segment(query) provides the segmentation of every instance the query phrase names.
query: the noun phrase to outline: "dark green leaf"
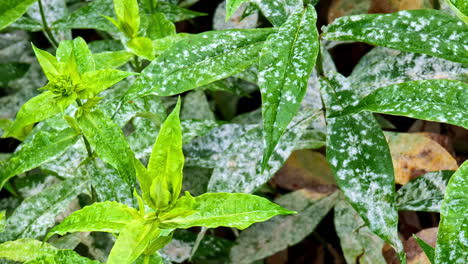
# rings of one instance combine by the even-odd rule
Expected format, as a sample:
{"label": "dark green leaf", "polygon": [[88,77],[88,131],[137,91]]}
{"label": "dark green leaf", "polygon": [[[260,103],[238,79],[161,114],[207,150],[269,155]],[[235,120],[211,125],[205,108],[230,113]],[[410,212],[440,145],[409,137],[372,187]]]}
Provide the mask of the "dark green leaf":
{"label": "dark green leaf", "polygon": [[0,63],[0,85],[4,85],[8,84],[8,82],[22,77],[28,70],[30,66],[30,64],[24,63]]}
{"label": "dark green leaf", "polygon": [[288,18],[292,14],[303,8],[303,0],[290,0],[286,1],[282,0],[263,0],[261,1],[256,1],[254,2],[258,7],[266,18],[270,21],[271,24],[277,27],[281,26]]}
{"label": "dark green leaf", "polygon": [[6,27],[22,16],[27,10],[29,6],[33,4],[36,0],[9,0],[7,1],[2,1],[2,3],[0,6],[0,30]]}
{"label": "dark green leaf", "polygon": [[417,235],[413,234],[413,237],[424,252],[431,263],[433,264],[435,263],[434,261],[435,249],[420,238]]}
{"label": "dark green leaf", "polygon": [[406,10],[390,14],[368,14],[342,17],[337,19],[330,25],[325,28],[323,32],[323,38],[331,40],[339,40],[343,41],[350,40],[365,42],[370,44],[383,46],[409,52],[413,52],[426,54],[465,64],[468,64],[468,34],[467,25],[456,18],[437,10],[429,9],[422,9],[420,10]]}

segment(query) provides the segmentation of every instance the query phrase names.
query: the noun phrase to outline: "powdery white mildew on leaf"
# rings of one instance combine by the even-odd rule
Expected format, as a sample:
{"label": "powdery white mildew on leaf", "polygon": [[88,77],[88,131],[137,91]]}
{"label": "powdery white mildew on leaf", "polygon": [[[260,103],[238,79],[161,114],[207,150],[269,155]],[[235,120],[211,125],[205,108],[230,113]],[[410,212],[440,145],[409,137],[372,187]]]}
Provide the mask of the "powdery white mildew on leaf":
{"label": "powdery white mildew on leaf", "polygon": [[[254,28],[257,26],[259,15],[257,10],[244,17],[245,12],[248,7],[247,3],[241,6],[239,5],[246,0],[237,1],[237,0],[232,1],[228,0],[219,4],[215,11],[213,18],[213,28],[217,30],[236,28],[238,29],[245,28]],[[234,9],[232,6],[233,1],[235,4]]]}
{"label": "powdery white mildew on leaf", "polygon": [[461,21],[454,17],[440,11],[431,9],[422,9],[420,10],[407,10],[389,14],[372,14],[358,15],[342,17],[337,19],[323,30],[323,35],[324,39],[345,41],[349,40],[365,42],[370,44],[383,46],[404,51],[420,53],[426,54],[464,64],[468,64],[468,27]]}
{"label": "powdery white mildew on leaf", "polygon": [[468,190],[468,163],[466,160],[453,175],[448,184],[440,212],[441,218],[439,225],[436,247],[435,254],[435,264],[465,264],[468,259],[468,198],[467,194]]}
{"label": "powdery white mildew on leaf", "polygon": [[57,253],[58,249],[54,247],[49,244],[33,239],[27,238],[19,239],[14,241],[10,241],[0,244],[0,257],[2,260],[5,259],[23,262],[33,260],[43,255],[52,255]]}
{"label": "powdery white mildew on leaf", "polygon": [[341,198],[336,204],[334,208],[334,219],[335,227],[346,262],[351,263],[386,264],[385,259],[382,254],[382,250],[385,242],[372,232],[365,224],[359,215],[347,201]]}
{"label": "powdery white mildew on leaf", "polygon": [[178,42],[166,50],[157,58],[152,63],[146,67],[127,93],[126,100],[151,94],[162,96],[167,96],[177,94],[224,78],[239,72],[245,69],[256,61],[265,40],[274,30],[270,29],[249,29],[245,30],[232,30],[212,31],[190,36]]}
{"label": "powdery white mildew on leaf", "polygon": [[209,103],[204,92],[197,90],[196,91],[192,91],[188,93],[184,98],[182,107],[181,112],[181,119],[188,119],[209,120],[215,120],[214,114],[210,107]]}
{"label": "powdery white mildew on leaf", "polygon": [[303,0],[250,0],[250,2],[256,4],[263,14],[269,21],[273,26],[278,27],[285,23],[289,16],[294,13],[303,8]]}
{"label": "powdery white mildew on leaf", "polygon": [[298,211],[297,215],[279,216],[265,222],[256,224],[241,233],[239,237],[236,239],[236,243],[232,248],[230,253],[231,263],[243,264],[247,264],[264,258],[298,243],[314,231],[316,227],[334,205],[337,197],[337,192],[327,196],[324,194],[318,195],[305,189],[289,193],[275,200],[276,203],[290,210]]}
{"label": "powdery white mildew on leaf", "polygon": [[[398,217],[395,202],[394,172],[389,149],[384,136],[375,118],[368,112],[333,118],[327,116],[328,131],[327,136],[327,159],[335,176],[337,182],[347,199],[363,219],[370,229],[385,241],[392,245],[399,253],[404,254],[402,244],[398,237],[397,231]],[[321,87],[328,113],[338,110],[355,101],[357,97],[345,78],[337,74],[329,75],[329,79],[321,79]]]}
{"label": "powdery white mildew on leaf", "polygon": [[318,33],[316,27],[317,16],[313,7],[308,7],[304,11],[291,15],[285,23],[281,26],[277,32],[269,36],[261,52],[259,67],[258,82],[262,96],[262,111],[264,131],[265,150],[263,160],[263,165],[265,166],[281,136],[297,112],[306,92],[308,80],[314,66],[319,49]]}
{"label": "powdery white mildew on leaf", "polygon": [[360,100],[357,105],[355,100],[352,105],[342,113],[355,113],[363,110],[394,115],[400,115],[420,119],[452,124],[466,128],[468,128],[468,84],[459,81],[445,80],[423,80],[402,83],[388,86],[377,89],[367,96]]}
{"label": "powdery white mildew on leaf", "polygon": [[439,212],[447,184],[453,172],[451,171],[438,171],[436,172],[430,172],[418,177],[404,185],[403,187],[398,190],[396,198],[396,203],[399,210],[421,211],[434,212]]}
{"label": "powdery white mildew on leaf", "polygon": [[250,193],[268,181],[283,164],[295,148],[311,121],[317,117],[317,112],[306,111],[296,116],[289,126],[277,145],[269,161],[266,168],[262,171],[262,161],[263,143],[261,139],[263,135],[261,127],[255,127],[234,140],[227,149],[220,153],[221,158],[215,162],[216,167],[214,170],[208,186],[208,191],[215,192],[235,192]]}
{"label": "powdery white mildew on leaf", "polygon": [[423,54],[410,53],[381,47],[375,47],[361,59],[354,69],[349,78],[350,82],[357,93],[363,96],[367,95],[372,92],[377,88],[408,81],[431,79],[447,79],[468,82],[468,66]]}
{"label": "powdery white mildew on leaf", "polygon": [[65,210],[72,200],[85,191],[89,184],[87,180],[82,178],[69,179],[51,187],[36,195],[27,198],[17,207],[11,216],[7,219],[6,226],[6,231],[0,234],[0,241],[6,241],[21,238],[34,238],[41,239],[46,233],[48,228],[54,224],[57,216]]}

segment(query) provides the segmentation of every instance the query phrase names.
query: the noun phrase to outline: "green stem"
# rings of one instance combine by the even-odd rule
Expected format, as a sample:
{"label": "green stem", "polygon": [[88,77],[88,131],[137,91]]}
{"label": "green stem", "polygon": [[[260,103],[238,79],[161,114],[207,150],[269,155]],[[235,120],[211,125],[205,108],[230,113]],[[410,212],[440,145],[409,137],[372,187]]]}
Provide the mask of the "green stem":
{"label": "green stem", "polygon": [[43,7],[42,0],[38,0],[39,9],[41,17],[43,29],[45,35],[54,48],[57,49],[58,45],[58,43],[55,39],[48,25],[45,15]]}
{"label": "green stem", "polygon": [[[91,158],[93,158],[93,153],[89,142],[84,135],[82,135],[88,155]],[[80,99],[77,98],[76,101],[79,107],[81,107],[83,105]]]}

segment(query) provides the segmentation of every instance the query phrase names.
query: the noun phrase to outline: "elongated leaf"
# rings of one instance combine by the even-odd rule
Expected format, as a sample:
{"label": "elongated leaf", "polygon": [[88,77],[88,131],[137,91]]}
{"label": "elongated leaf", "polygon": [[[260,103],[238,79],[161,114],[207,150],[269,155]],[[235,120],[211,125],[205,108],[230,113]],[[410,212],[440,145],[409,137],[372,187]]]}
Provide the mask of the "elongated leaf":
{"label": "elongated leaf", "polygon": [[129,76],[135,74],[131,72],[122,71],[114,69],[102,69],[94,71],[87,72],[82,75],[81,84],[86,88],[82,91],[78,93],[78,97],[82,99],[86,99],[91,98],[97,95],[101,92],[124,79]]}
{"label": "elongated leaf", "polygon": [[229,76],[242,71],[255,62],[263,44],[268,35],[274,31],[271,29],[250,29],[248,30],[234,30],[212,31],[195,35],[185,38],[169,48],[148,66],[143,70],[142,74],[135,82],[126,95],[127,100],[137,97],[152,94],[163,96],[178,94]]}
{"label": "elongated leaf", "polygon": [[430,172],[418,177],[406,184],[401,188],[398,191],[396,195],[396,203],[399,210],[423,211],[434,212],[439,212],[447,184],[453,172],[451,171],[438,171],[436,172]]}
{"label": "elongated leaf", "polygon": [[179,99],[175,108],[163,124],[159,132],[150,157],[148,165],[148,173],[152,180],[150,186],[142,186],[142,189],[149,189],[149,193],[154,205],[158,208],[163,208],[170,205],[178,199],[182,186],[184,159],[182,148],[182,134],[179,116],[181,103]]}
{"label": "elongated leaf", "polygon": [[0,233],[0,241],[4,241],[27,237],[30,238],[40,238],[45,235],[47,229],[55,223],[56,216],[65,210],[72,200],[76,198],[80,194],[85,191],[88,186],[88,181],[82,178],[72,178],[51,187],[36,195],[27,198],[17,207],[13,213],[7,220],[5,233]]}
{"label": "elongated leaf", "polygon": [[[404,254],[401,242],[398,237],[397,230],[398,218],[395,201],[394,173],[389,149],[384,136],[378,124],[371,113],[365,112],[357,114],[333,118],[327,117],[327,159],[335,176],[337,182],[346,197],[372,231],[394,247],[400,254]],[[345,78],[335,73],[327,79],[321,79],[321,87],[327,108],[327,113],[338,111],[343,107],[354,102],[358,98],[351,89]]]}
{"label": "elongated leaf", "polygon": [[336,203],[334,210],[335,210],[334,219],[335,227],[345,259],[347,263],[359,263],[386,264],[385,258],[383,257],[382,252],[385,242],[372,232],[365,224],[359,215],[348,202],[347,203],[343,198]]}
{"label": "elongated leaf", "polygon": [[84,135],[98,155],[102,160],[111,165],[118,170],[121,182],[116,182],[113,184],[124,184],[128,185],[128,188],[133,189],[133,185],[135,180],[135,171],[133,163],[133,155],[122,131],[111,119],[98,109],[91,111],[85,111],[79,116],[77,120]]}
{"label": "elongated leaf", "polygon": [[128,38],[136,37],[140,26],[140,20],[139,9],[137,0],[113,0],[114,5],[114,9],[120,26],[120,30],[125,33]]}
{"label": "elongated leaf", "polygon": [[401,50],[406,51],[426,54],[465,64],[468,64],[468,51],[466,47],[468,44],[468,33],[467,26],[456,18],[438,10],[428,9],[423,9],[419,10],[407,10],[389,14],[368,14],[342,17],[337,19],[330,25],[324,29],[323,38],[331,40],[354,40]]}
{"label": "elongated leaf", "polygon": [[229,20],[234,13],[240,6],[242,3],[247,2],[249,1],[247,0],[227,0],[226,3],[226,21]]}
{"label": "elongated leaf", "polygon": [[300,10],[303,6],[303,0],[252,0],[258,7],[262,12],[266,18],[270,21],[271,24],[277,27],[281,26],[288,18],[292,14]]}
{"label": "elongated leaf", "polygon": [[133,220],[139,217],[139,213],[135,209],[116,202],[104,202],[100,203],[95,203],[80,210],[76,211],[66,218],[61,223],[50,230],[46,238],[47,239],[56,233],[62,236],[67,233],[80,232],[93,232],[97,231],[102,232],[119,233]]}
{"label": "elongated leaf", "polygon": [[160,1],[159,0],[154,11],[157,12],[163,13],[166,17],[169,20],[173,22],[177,22],[197,17],[201,16],[205,16],[208,14],[190,10],[185,8],[180,7],[177,5],[166,2]]}
{"label": "elongated leaf", "polygon": [[36,240],[28,238],[23,239],[19,239],[14,241],[10,241],[0,244],[0,259],[9,259],[9,260],[25,262],[26,261],[33,260],[44,255],[52,255],[59,251],[54,247],[49,244]]}
{"label": "elongated leaf", "polygon": [[196,212],[186,217],[178,217],[162,222],[160,227],[169,228],[189,228],[195,226],[202,226],[210,228],[220,227],[218,226],[235,227],[239,229],[244,229],[257,222],[261,222],[269,219],[274,216],[282,214],[292,214],[293,212],[285,209],[280,206],[275,204],[264,198],[248,194],[236,193],[207,193],[194,198],[195,202],[192,209]]}
{"label": "elongated leaf", "polygon": [[80,256],[79,254],[72,250],[58,250],[55,254],[47,255],[43,255],[40,257],[30,261],[25,262],[24,264],[100,264],[100,262],[99,261],[93,260]]}
{"label": "elongated leaf", "polygon": [[28,101],[22,106],[17,114],[14,122],[8,130],[4,134],[2,137],[14,137],[20,140],[24,140],[23,129],[28,126],[32,125],[37,122],[41,121],[50,117],[63,111],[71,104],[75,101],[76,97],[73,95],[67,97],[63,97],[57,98],[57,95],[49,91],[47,91],[35,97],[34,97]]}
{"label": "elongated leaf", "polygon": [[125,51],[106,51],[108,52],[103,52],[95,54],[93,54],[94,59],[96,63],[96,70],[108,68],[117,68],[123,65],[129,61],[133,56],[134,55],[129,52]]}
{"label": "elongated leaf", "polygon": [[77,37],[77,38],[60,42],[58,49],[57,47],[56,55],[57,61],[60,62],[69,64],[72,63],[76,63],[77,70],[76,68],[77,73],[82,74],[91,71],[95,71],[95,62],[91,52],[87,45],[86,41],[82,37]]}
{"label": "elongated leaf", "polygon": [[441,218],[438,231],[436,248],[435,251],[435,264],[464,264],[468,258],[468,247],[467,243],[468,239],[468,200],[467,196],[468,188],[468,163],[466,160],[451,178],[448,184],[440,212]]}
{"label": "elongated leaf", "polygon": [[34,135],[31,140],[24,143],[19,150],[16,151],[6,162],[0,171],[0,188],[12,177],[18,174],[20,174],[37,167],[58,157],[61,155],[78,140],[78,136],[74,130],[70,128],[68,128],[58,132],[51,132],[41,131]]}
{"label": "elongated leaf", "polygon": [[6,219],[6,211],[0,211],[0,234],[2,231],[3,233],[5,229]]}
{"label": "elongated leaf", "polygon": [[445,80],[422,80],[402,83],[380,88],[376,90],[358,102],[354,101],[352,106],[342,112],[345,113],[355,113],[364,110],[381,113],[406,116],[414,118],[452,124],[468,128],[468,84],[459,81]]}
{"label": "elongated leaf", "polygon": [[158,227],[158,223],[155,221],[146,222],[143,218],[134,220],[123,229],[119,236],[110,253],[107,264],[130,264],[138,258],[144,251],[150,243],[150,242],[158,237],[161,231]]}
{"label": "elongated leaf", "polygon": [[468,4],[466,1],[462,0],[447,0],[446,2],[450,5],[455,12],[458,17],[467,24],[468,24]]}
{"label": "elongated leaf", "polygon": [[316,27],[317,16],[313,7],[308,7],[304,11],[291,15],[287,21],[281,26],[277,32],[269,36],[263,47],[260,58],[259,67],[258,82],[262,95],[262,110],[265,139],[264,140],[266,144],[264,153],[262,166],[265,167],[275,147],[286,128],[296,114],[307,89],[307,83],[311,72],[314,66],[319,49],[318,33]]}
{"label": "elongated leaf", "polygon": [[293,192],[280,197],[275,202],[291,210],[298,211],[296,215],[279,216],[265,222],[256,224],[241,233],[231,250],[230,257],[232,263],[250,263],[264,258],[298,243],[313,232],[316,227],[333,206],[335,204],[337,193],[331,194],[329,196],[323,195],[321,196],[304,189]]}
{"label": "elongated leaf", "polygon": [[29,6],[33,4],[36,0],[9,0],[7,1],[2,1],[2,3],[0,6],[0,30],[6,27],[22,16],[27,10]]}
{"label": "elongated leaf", "polygon": [[417,235],[413,234],[413,237],[424,252],[432,264],[436,262],[434,262],[435,249],[420,238]]}

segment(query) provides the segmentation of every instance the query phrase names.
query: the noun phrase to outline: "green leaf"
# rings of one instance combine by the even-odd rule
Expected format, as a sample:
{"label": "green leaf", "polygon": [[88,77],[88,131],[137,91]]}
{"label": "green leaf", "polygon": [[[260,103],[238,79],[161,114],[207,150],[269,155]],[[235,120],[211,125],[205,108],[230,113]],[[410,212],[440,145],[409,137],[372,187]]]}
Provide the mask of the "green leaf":
{"label": "green leaf", "polygon": [[362,58],[354,68],[352,73],[349,78],[351,84],[356,92],[360,95],[365,96],[374,91],[378,88],[398,83],[418,80],[433,79],[446,79],[468,82],[468,66],[424,54],[409,53],[382,47],[375,47]]}
{"label": "green leaf", "polygon": [[22,16],[27,10],[29,6],[33,4],[37,0],[15,0],[11,1],[3,1],[2,5],[0,7],[0,30],[4,29],[6,27]]}
{"label": "green leaf", "polygon": [[147,16],[148,22],[147,21],[148,24],[146,30],[146,36],[149,38],[153,40],[163,38],[171,35],[175,35],[176,33],[176,29],[174,23],[173,23],[167,19],[165,15],[162,13],[155,13]]}
{"label": "green leaf", "polygon": [[430,263],[435,263],[434,261],[435,249],[420,238],[417,235],[413,234],[413,237],[429,259]]}
{"label": "green leaf", "polygon": [[47,255],[43,255],[40,257],[26,262],[23,264],[100,264],[100,262],[98,261],[89,259],[81,256],[77,253],[72,250],[58,250],[55,254]]}
{"label": "green leaf", "polygon": [[446,1],[455,12],[458,17],[467,24],[468,24],[468,4],[466,1],[462,0],[448,0]]}
{"label": "green leaf", "polygon": [[148,165],[148,175],[152,178],[150,186],[142,186],[143,189],[149,190],[152,203],[156,208],[164,208],[174,203],[179,196],[182,186],[184,159],[182,148],[182,134],[179,116],[181,103],[180,98],[175,108],[163,124],[159,132],[150,157]]}
{"label": "green leaf", "polygon": [[236,239],[236,243],[232,248],[230,253],[231,263],[250,263],[264,258],[296,244],[312,233],[316,227],[332,208],[335,203],[337,197],[337,193],[330,194],[329,196],[323,195],[318,198],[316,193],[303,189],[285,195],[275,200],[275,202],[291,210],[297,211],[297,214],[284,216],[279,216],[265,222],[254,225],[241,233],[239,237]]}
{"label": "green leaf", "polygon": [[121,129],[113,122],[111,118],[98,109],[90,111],[84,111],[77,119],[79,125],[83,133],[98,156],[105,162],[113,166],[118,172],[121,180],[114,184],[126,184],[132,191],[135,180],[135,169],[133,163],[134,159],[134,155],[130,148],[128,143]]}
{"label": "green leaf", "polygon": [[6,211],[0,211],[0,233],[4,232],[6,223]]}
{"label": "green leaf", "polygon": [[129,38],[137,37],[136,36],[139,30],[140,24],[140,20],[139,9],[137,0],[113,0],[115,12],[119,21],[120,30]]}
{"label": "green leaf", "polygon": [[396,198],[396,204],[399,210],[421,211],[432,212],[439,212],[447,184],[453,173],[452,171],[438,171],[436,172],[429,172],[410,181],[397,191]]}
{"label": "green leaf", "polygon": [[20,140],[24,140],[24,135],[23,130],[27,127],[32,125],[37,122],[44,120],[52,116],[64,111],[67,107],[75,101],[76,95],[71,95],[67,97],[57,97],[57,95],[50,91],[47,91],[29,100],[21,107],[16,116],[14,123],[7,129],[2,137],[12,137],[16,138]]}
{"label": "green leaf", "polygon": [[227,0],[226,3],[226,21],[230,19],[228,18],[232,18],[231,17],[240,6],[242,3],[247,2],[249,1],[247,0]]}
{"label": "green leaf", "polygon": [[198,12],[183,8],[176,5],[161,1],[158,1],[156,7],[154,11],[157,12],[163,13],[166,17],[169,20],[173,22],[177,22],[197,17],[201,16],[205,16],[208,14],[204,13]]}
{"label": "green leaf", "polygon": [[299,10],[303,8],[303,0],[287,0],[289,1],[281,0],[263,0],[261,1],[255,1],[255,3],[264,15],[270,22],[273,26],[278,27],[282,25],[287,20],[290,15],[295,13]]}
{"label": "green leaf", "polygon": [[130,264],[138,258],[142,254],[152,241],[158,237],[161,231],[158,227],[158,223],[155,221],[146,222],[143,218],[139,219],[135,219],[122,230],[110,253],[107,264]]}
{"label": "green leaf", "polygon": [[104,69],[109,68],[117,68],[123,65],[129,61],[133,56],[133,54],[129,52],[125,51],[106,51],[108,52],[103,52],[95,54],[93,54],[94,59],[96,64],[96,70]]}
{"label": "green leaf", "polygon": [[358,101],[353,101],[351,106],[345,109],[341,114],[357,113],[363,110],[394,115],[400,115],[414,118],[458,125],[468,129],[468,84],[459,81],[445,80],[422,80],[402,83],[380,88]]}
{"label": "green leaf", "polygon": [[153,49],[153,45],[152,40],[146,37],[134,37],[136,38],[132,38],[128,43],[127,41],[127,46],[131,52],[141,57],[151,61],[155,58],[155,53]]}
{"label": "green leaf", "polygon": [[307,87],[307,82],[315,64],[319,49],[318,33],[316,27],[317,16],[313,7],[308,7],[304,11],[291,15],[285,23],[281,26],[277,32],[269,36],[263,47],[260,57],[259,67],[258,82],[262,96],[262,110],[264,130],[266,144],[263,157],[263,162],[262,166],[265,167],[275,147],[286,128],[296,114],[304,97]]}
{"label": "green leaf", "polygon": [[24,63],[14,62],[16,63],[0,63],[0,85],[7,85],[10,81],[21,78],[29,70],[30,66],[30,64]]}
{"label": "green leaf", "polygon": [[181,216],[161,222],[161,228],[188,228],[196,226],[202,226],[210,228],[220,227],[218,226],[234,227],[240,229],[244,229],[257,222],[261,222],[269,219],[274,216],[282,214],[293,214],[294,212],[285,209],[280,206],[275,204],[264,198],[248,194],[236,193],[207,193],[194,198],[195,202],[192,209],[196,212],[187,216]]}
{"label": "green leaf", "polygon": [[127,100],[137,97],[153,94],[163,96],[178,94],[183,92],[227,77],[243,70],[255,62],[265,39],[274,30],[270,29],[251,29],[247,30],[233,30],[211,31],[191,36],[183,39],[172,46],[165,51],[148,66],[143,70],[142,74],[131,87],[125,96]]}
{"label": "green leaf", "polygon": [[215,116],[211,108],[207,98],[204,92],[199,90],[189,92],[184,98],[181,113],[181,118],[184,119],[207,120],[216,120]]}
{"label": "green leaf", "polygon": [[468,35],[467,26],[457,19],[441,11],[430,9],[422,9],[420,10],[406,10],[390,14],[369,14],[341,17],[337,19],[323,30],[323,38],[330,40],[336,40],[345,41],[349,40],[365,42],[370,44],[383,46],[409,52],[421,53],[465,64],[468,64],[468,51],[466,47],[468,44]]}
{"label": "green leaf", "polygon": [[117,202],[100,202],[102,203],[97,203],[87,206],[80,210],[74,212],[59,224],[51,229],[46,237],[46,240],[55,234],[61,235],[62,236],[68,233],[81,232],[100,232],[119,233],[133,220],[139,218],[139,214],[137,210]]}
{"label": "green leaf", "polygon": [[88,186],[88,181],[82,178],[72,178],[55,185],[35,195],[27,198],[17,207],[13,213],[7,220],[6,227],[6,231],[0,234],[0,241],[4,241],[27,237],[41,239],[46,233],[47,229],[55,223],[56,216],[66,210],[68,205],[80,194],[84,192]]}
{"label": "green leaf", "polygon": [[[57,61],[67,64],[76,63],[77,73],[81,75],[87,72],[94,71],[95,69],[95,62],[91,52],[87,45],[86,41],[80,37],[78,37],[73,40],[62,41],[57,49],[56,54]],[[74,74],[74,71],[69,73]]]}
{"label": "green leaf", "polygon": [[[398,216],[395,204],[394,172],[389,149],[385,138],[377,122],[371,113],[364,112],[362,113],[332,118],[327,115],[327,158],[337,182],[347,199],[372,231],[395,248],[401,258],[404,253],[402,245],[397,233]],[[338,74],[331,74],[329,78],[320,80],[322,94],[324,98],[328,115],[334,111],[338,111],[358,99],[345,78]]]}
{"label": "green leaf", "polygon": [[55,78],[53,77],[60,75],[60,70],[59,68],[57,59],[51,54],[46,51],[39,49],[33,44],[31,44],[36,57],[42,69],[49,80],[51,80]]}
{"label": "green leaf", "polygon": [[87,87],[83,90],[78,92],[78,98],[83,99],[88,99],[93,97],[97,95],[101,92],[124,79],[129,76],[134,75],[135,73],[117,70],[115,69],[102,69],[100,70],[92,71],[84,73],[80,83],[83,87]]}
{"label": "green leaf", "polygon": [[31,139],[21,145],[21,148],[14,153],[6,162],[0,171],[0,188],[12,177],[37,167],[45,163],[55,159],[60,156],[71,146],[78,140],[78,136],[74,130],[70,128],[68,128],[58,132],[54,132],[40,131],[33,135]]}
{"label": "green leaf", "polygon": [[453,175],[448,184],[440,212],[441,219],[439,225],[435,254],[435,264],[464,264],[468,258],[468,244],[467,246],[468,235],[466,231],[468,230],[468,201],[467,197],[468,187],[468,162],[465,161]]}
{"label": "green leaf", "polygon": [[33,260],[44,255],[53,255],[59,250],[49,244],[33,239],[26,238],[24,239],[19,239],[14,241],[10,241],[0,244],[0,258],[23,262]]}

